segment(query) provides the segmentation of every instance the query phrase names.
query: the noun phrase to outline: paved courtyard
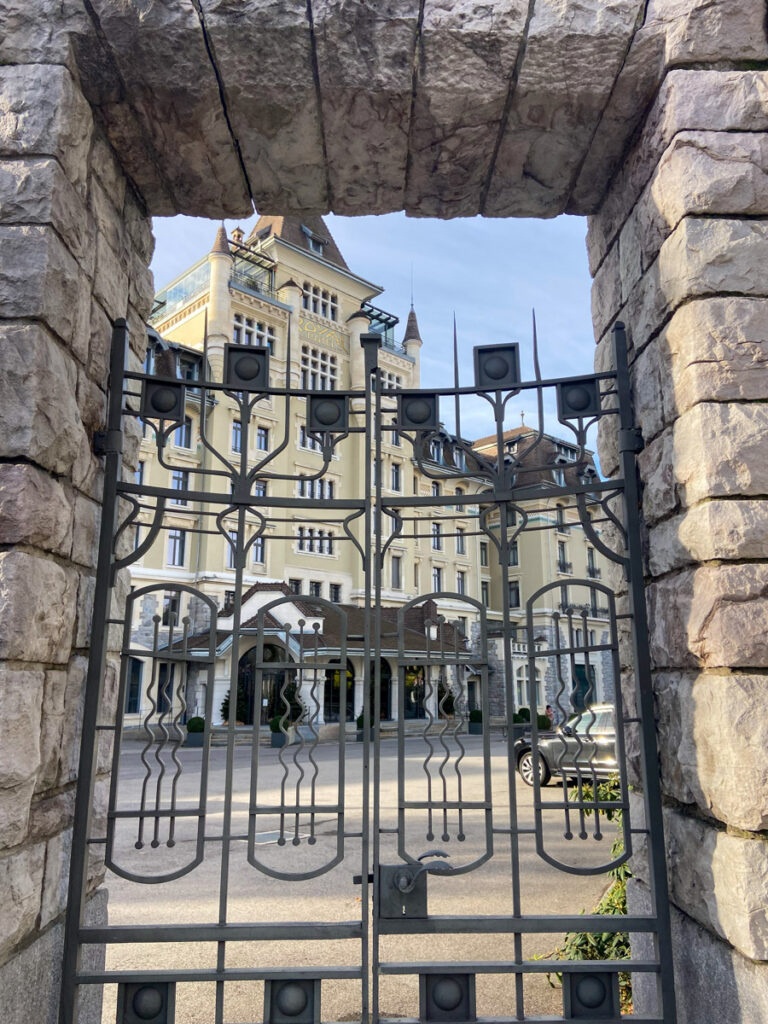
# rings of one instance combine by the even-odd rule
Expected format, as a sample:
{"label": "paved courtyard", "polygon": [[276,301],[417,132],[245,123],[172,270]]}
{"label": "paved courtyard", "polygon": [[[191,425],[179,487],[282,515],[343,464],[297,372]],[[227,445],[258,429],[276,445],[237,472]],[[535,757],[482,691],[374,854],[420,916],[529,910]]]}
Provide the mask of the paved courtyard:
{"label": "paved courtyard", "polygon": [[[243,922],[312,921],[353,921],[361,916],[360,888],[352,879],[360,872],[361,840],[349,839],[340,865],[310,881],[289,882],[268,877],[247,863],[244,840],[233,842],[229,880],[229,920]],[[220,842],[207,842],[205,861],[185,877],[160,885],[137,884],[107,872],[111,924],[208,923],[217,921],[220,874]],[[496,834],[493,857],[476,870],[451,876],[429,878],[429,914],[503,914],[512,912],[509,839]],[[523,836],[520,845],[521,898],[523,914],[569,914],[591,910],[607,884],[604,876],[577,876],[556,871],[536,855],[532,836]],[[513,938],[505,935],[421,936],[382,937],[381,961],[423,961],[428,960],[495,961],[513,958]],[[315,942],[284,941],[231,943],[227,952],[227,966],[255,967],[359,964],[360,948],[356,939]],[[335,818],[321,815],[316,823],[317,843],[308,847],[306,823],[300,827],[301,844],[278,846],[279,818],[267,815],[257,829],[256,855],[270,866],[293,872],[320,861],[335,849]],[[138,969],[215,967],[216,943],[181,943],[161,946],[116,945],[108,952],[108,968]],[[485,840],[481,815],[468,813],[464,820],[466,839],[457,844],[455,822],[448,824],[451,841],[442,841],[443,820],[434,820],[435,839],[427,841],[419,819],[407,829],[409,849],[416,853],[442,848],[457,867],[481,855]],[[262,1018],[263,982],[228,982],[225,1007],[226,1024],[252,1024]],[[355,1021],[360,1015],[360,985],[355,979],[323,982],[322,1019],[332,1021]],[[418,977],[392,975],[381,980],[381,1016],[418,1016]],[[212,1024],[214,985],[208,982],[178,986],[176,1024]],[[509,975],[478,975],[477,1013],[490,1016],[510,1016],[515,984]],[[247,834],[251,762],[250,747],[237,746],[234,755],[232,835]],[[346,745],[346,832],[361,832],[363,744]],[[211,750],[207,831],[216,836],[223,821],[226,748]],[[382,741],[381,780],[382,827],[396,824],[396,741]],[[508,812],[506,744],[495,737],[491,745],[495,827],[503,827]],[[138,743],[126,743],[121,758],[120,805],[135,803],[144,775]],[[259,800],[265,804],[277,802],[284,772],[277,751],[260,747]],[[566,843],[554,823],[547,831],[551,847],[579,864],[595,863],[596,850],[606,858],[611,840]],[[526,1013],[561,1012],[561,994],[542,976],[525,979]],[[179,783],[179,808],[193,806],[200,776],[201,751],[183,748],[178,754],[184,770]],[[465,798],[478,799],[483,784],[481,741],[471,737],[464,765]],[[336,767],[334,743],[318,747],[318,801],[332,802]],[[405,740],[405,766],[411,799],[423,782],[424,746],[419,738]],[[188,860],[194,848],[191,825],[181,820],[174,851],[159,848],[155,856],[170,855]],[[532,792],[517,778],[518,819],[522,829],[534,826]],[[524,939],[524,956],[549,953],[559,938],[541,934]],[[126,830],[122,835],[120,855],[133,866],[141,861]],[[115,1021],[115,989],[110,986],[105,995],[103,1023]],[[385,835],[381,861],[396,864],[397,856]],[[546,799],[557,799],[560,789],[549,786]],[[284,749],[284,762],[292,764],[293,748]]]}

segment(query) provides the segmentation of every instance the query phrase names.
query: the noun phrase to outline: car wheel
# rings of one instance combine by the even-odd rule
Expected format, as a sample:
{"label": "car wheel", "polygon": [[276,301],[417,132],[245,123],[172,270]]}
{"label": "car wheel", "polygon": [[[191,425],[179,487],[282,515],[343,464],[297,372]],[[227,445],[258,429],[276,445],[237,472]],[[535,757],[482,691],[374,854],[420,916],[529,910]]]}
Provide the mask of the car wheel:
{"label": "car wheel", "polygon": [[[518,762],[518,771],[523,781],[529,786],[533,787],[534,783],[534,756],[532,751],[526,751],[520,758]],[[551,778],[551,774],[547,764],[543,757],[539,755],[539,783],[542,787],[547,784]]]}

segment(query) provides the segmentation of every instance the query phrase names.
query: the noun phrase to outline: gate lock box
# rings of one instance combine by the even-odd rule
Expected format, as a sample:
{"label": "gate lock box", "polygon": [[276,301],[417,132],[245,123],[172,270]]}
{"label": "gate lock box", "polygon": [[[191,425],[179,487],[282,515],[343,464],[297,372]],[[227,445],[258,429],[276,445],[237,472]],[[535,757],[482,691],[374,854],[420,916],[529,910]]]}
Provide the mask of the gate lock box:
{"label": "gate lock box", "polygon": [[[384,919],[419,918],[427,918],[427,875],[431,873],[452,871],[451,865],[431,862],[417,864],[379,865],[379,916]],[[420,862],[429,857],[449,857],[442,851],[431,851],[422,855],[418,858]]]}

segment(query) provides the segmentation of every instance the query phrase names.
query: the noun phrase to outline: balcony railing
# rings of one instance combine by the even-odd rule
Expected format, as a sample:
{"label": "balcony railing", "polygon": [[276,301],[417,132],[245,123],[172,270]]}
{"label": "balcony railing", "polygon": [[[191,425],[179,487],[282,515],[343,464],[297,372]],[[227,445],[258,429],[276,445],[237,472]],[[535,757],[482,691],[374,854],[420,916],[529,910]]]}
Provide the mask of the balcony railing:
{"label": "balcony railing", "polygon": [[567,574],[571,575],[573,572],[573,562],[567,562],[562,560],[558,560],[558,572],[562,574]]}
{"label": "balcony railing", "polygon": [[601,579],[602,574],[601,569],[595,566],[587,566],[587,576],[592,579]]}
{"label": "balcony railing", "polygon": [[568,534],[570,531],[570,525],[559,521],[556,525],[556,532],[563,534]]}

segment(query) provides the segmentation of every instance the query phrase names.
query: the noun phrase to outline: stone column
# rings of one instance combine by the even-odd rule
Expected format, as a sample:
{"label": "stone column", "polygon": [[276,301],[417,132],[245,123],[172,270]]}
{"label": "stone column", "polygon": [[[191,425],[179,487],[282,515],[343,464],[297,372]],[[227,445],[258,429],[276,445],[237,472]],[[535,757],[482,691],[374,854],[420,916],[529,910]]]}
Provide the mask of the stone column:
{"label": "stone column", "polygon": [[208,357],[213,379],[220,382],[223,378],[224,345],[232,340],[232,318],[229,285],[233,262],[224,226],[222,224],[218,229],[213,247],[208,257],[210,273],[210,283],[207,331]]}
{"label": "stone column", "polygon": [[[151,307],[152,283],[147,268],[153,246],[149,220],[113,156],[68,65],[68,49],[61,36],[36,30],[6,51],[0,71],[0,335],[0,687],[0,985],[4,1024],[56,1021],[72,815],[77,771],[82,693],[87,661],[102,482],[102,460],[92,454],[93,433],[104,426],[111,319],[127,316],[132,334],[131,365],[139,369],[146,341],[142,321]],[[96,801],[104,801],[111,746],[106,741],[100,753]],[[104,874],[100,847],[93,847],[89,891],[95,894]],[[107,898],[103,892],[90,900],[90,919],[104,920]],[[125,461],[130,472],[138,453],[138,429],[130,430]],[[115,700],[116,675],[113,661],[105,686],[106,706]],[[88,1020],[97,1018],[99,997],[95,991],[83,1000]]]}
{"label": "stone column", "polygon": [[[680,1024],[698,1024],[706,1020],[768,1021],[768,722],[768,501],[768,407],[765,402],[768,360],[768,71],[727,69],[694,68],[670,71],[600,210],[589,222],[589,240],[598,369],[611,365],[610,327],[617,318],[627,322],[637,419],[646,445],[640,456],[647,552],[646,571],[675,945]],[[616,437],[607,423],[598,443],[603,472],[617,472]],[[640,864],[631,897],[637,907],[648,901]],[[645,987],[641,983],[635,1012],[647,1010]]]}

